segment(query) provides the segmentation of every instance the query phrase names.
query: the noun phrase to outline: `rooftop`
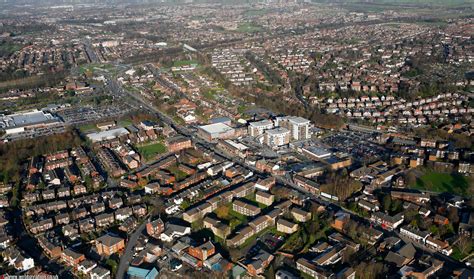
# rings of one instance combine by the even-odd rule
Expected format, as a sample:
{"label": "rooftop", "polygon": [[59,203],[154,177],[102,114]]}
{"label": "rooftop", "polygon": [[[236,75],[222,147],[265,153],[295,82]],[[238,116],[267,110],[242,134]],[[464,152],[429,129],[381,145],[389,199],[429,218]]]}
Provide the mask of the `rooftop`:
{"label": "rooftop", "polygon": [[113,129],[105,131],[88,134],[87,135],[87,136],[90,140],[94,142],[113,139],[119,137],[123,135],[127,135],[130,133],[125,128],[121,127],[119,128]]}
{"label": "rooftop", "polygon": [[289,130],[285,128],[279,127],[281,128],[270,129],[272,130],[266,130],[266,133],[270,135],[278,135],[282,134],[289,133]]}
{"label": "rooftop", "polygon": [[59,122],[60,120],[52,115],[48,113],[44,113],[43,111],[33,110],[34,111],[25,112],[9,115],[0,115],[0,128],[8,129],[9,128],[22,127],[31,125],[48,122]]}
{"label": "rooftop", "polygon": [[250,126],[257,127],[264,127],[268,126],[273,125],[273,122],[269,120],[260,120],[262,121],[258,121],[249,123]]}
{"label": "rooftop", "polygon": [[200,129],[210,134],[215,134],[224,133],[233,130],[233,128],[223,123],[213,123],[215,124],[203,125],[205,126],[200,126]]}

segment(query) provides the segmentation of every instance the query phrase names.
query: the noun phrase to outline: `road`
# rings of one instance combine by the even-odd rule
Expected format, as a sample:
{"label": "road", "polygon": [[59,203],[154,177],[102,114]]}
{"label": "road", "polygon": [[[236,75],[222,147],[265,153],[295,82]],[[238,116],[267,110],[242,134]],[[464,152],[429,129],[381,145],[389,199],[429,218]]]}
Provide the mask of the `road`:
{"label": "road", "polygon": [[135,230],[129,238],[125,249],[122,255],[121,255],[119,264],[117,270],[116,277],[117,279],[121,279],[125,278],[125,274],[126,272],[133,255],[133,251],[136,244],[140,235],[144,232],[146,225],[147,221],[145,221]]}

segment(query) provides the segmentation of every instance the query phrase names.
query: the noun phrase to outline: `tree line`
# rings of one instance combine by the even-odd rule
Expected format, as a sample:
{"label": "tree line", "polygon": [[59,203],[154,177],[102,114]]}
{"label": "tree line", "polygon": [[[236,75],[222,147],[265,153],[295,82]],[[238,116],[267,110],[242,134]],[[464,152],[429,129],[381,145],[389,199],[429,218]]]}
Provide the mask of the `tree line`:
{"label": "tree line", "polygon": [[31,157],[79,146],[83,143],[75,130],[69,130],[64,133],[32,139],[24,139],[2,144],[0,144],[0,175],[4,182],[14,181],[18,182],[21,178],[22,165]]}

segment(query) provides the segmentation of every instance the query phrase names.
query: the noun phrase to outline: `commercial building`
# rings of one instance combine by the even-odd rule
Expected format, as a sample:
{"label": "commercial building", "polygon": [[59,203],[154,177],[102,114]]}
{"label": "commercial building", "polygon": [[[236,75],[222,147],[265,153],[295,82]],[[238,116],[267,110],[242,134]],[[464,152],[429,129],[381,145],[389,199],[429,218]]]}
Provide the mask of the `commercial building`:
{"label": "commercial building", "polygon": [[309,157],[314,160],[321,160],[330,156],[331,156],[332,153],[329,151],[323,148],[313,146],[309,146],[302,149],[303,154],[307,155]]}
{"label": "commercial building", "polygon": [[199,127],[198,131],[198,135],[202,138],[208,141],[212,141],[220,139],[228,139],[234,137],[236,133],[235,129],[225,124],[221,123],[214,123],[216,124],[212,124],[201,126]]}
{"label": "commercial building", "polygon": [[129,131],[122,127],[114,129],[93,133],[87,134],[87,138],[89,138],[92,142],[96,142],[115,139],[121,136],[130,134],[129,133]]}
{"label": "commercial building", "polygon": [[0,114],[0,129],[5,130],[5,139],[11,139],[32,137],[44,135],[48,134],[48,132],[64,130],[64,123],[58,118],[49,113],[45,113],[44,111],[32,110],[33,111],[24,112],[8,115],[4,115]]}
{"label": "commercial building", "polygon": [[36,110],[31,111],[8,115],[0,115],[0,128],[4,129],[6,134],[11,134],[22,133],[29,129],[33,129],[43,127],[47,127],[61,122],[59,118],[56,117],[51,114]]}

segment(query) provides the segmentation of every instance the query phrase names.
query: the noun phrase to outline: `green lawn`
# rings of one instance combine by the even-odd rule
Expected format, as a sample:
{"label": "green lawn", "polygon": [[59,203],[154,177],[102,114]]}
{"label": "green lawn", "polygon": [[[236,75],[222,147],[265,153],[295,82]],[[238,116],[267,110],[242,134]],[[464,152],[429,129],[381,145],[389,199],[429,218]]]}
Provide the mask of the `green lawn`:
{"label": "green lawn", "polygon": [[163,143],[160,142],[147,145],[137,147],[138,151],[144,159],[148,161],[149,160],[155,157],[156,155],[161,154],[166,152],[167,150],[166,146]]}
{"label": "green lawn", "polygon": [[[228,203],[228,204],[222,206],[215,211],[219,218],[223,219],[223,220],[227,221],[232,230],[233,230],[240,225],[248,222],[248,218],[245,216],[237,212],[233,211],[232,207],[232,203]],[[221,210],[220,211],[221,207],[224,208],[225,206],[225,210]]]}
{"label": "green lawn", "polygon": [[267,13],[267,10],[263,9],[258,9],[260,10],[249,10],[244,13],[244,15],[250,17],[259,16],[263,15]]}
{"label": "green lawn", "polygon": [[195,65],[199,64],[199,62],[195,60],[182,60],[178,61],[175,61],[173,64],[174,67],[179,67],[187,65],[197,64]]}
{"label": "green lawn", "polygon": [[89,72],[92,74],[97,70],[103,70],[109,72],[110,72],[115,75],[117,72],[116,68],[113,65],[109,64],[91,63],[92,64],[87,64],[83,65],[79,68],[79,72],[82,74]]}
{"label": "green lawn", "polygon": [[466,255],[463,255],[459,249],[460,248],[454,247],[453,250],[452,254],[450,256],[456,260],[459,261],[463,259]]}
{"label": "green lawn", "polygon": [[126,127],[134,124],[133,123],[131,120],[127,119],[122,119],[124,120],[120,120],[117,122],[117,126]]}
{"label": "green lawn", "polygon": [[100,131],[99,130],[97,127],[95,123],[89,123],[91,124],[87,124],[79,126],[78,127],[79,130],[84,133]]}
{"label": "green lawn", "polygon": [[208,90],[210,91],[207,91],[202,94],[205,99],[211,100],[215,100],[216,98],[216,94],[218,93],[213,90]]}
{"label": "green lawn", "polygon": [[469,182],[467,178],[461,175],[457,174],[453,174],[434,172],[428,172],[419,178],[418,177],[416,184],[411,187],[420,190],[426,190],[436,192],[447,192],[460,195],[466,195],[468,191],[469,186]]}
{"label": "green lawn", "polygon": [[6,42],[1,44],[0,45],[0,54],[3,56],[8,56],[22,49],[23,45],[12,43],[14,42]]}
{"label": "green lawn", "polygon": [[264,235],[269,232],[276,233],[276,227],[270,226],[249,238],[243,244],[239,246],[239,248],[243,248],[247,247],[251,244],[255,244],[256,239]]}
{"label": "green lawn", "polygon": [[242,23],[244,24],[240,24],[237,29],[238,32],[247,33],[252,33],[261,31],[263,29],[259,26],[251,23]]}
{"label": "green lawn", "polygon": [[282,251],[290,253],[294,253],[300,251],[305,245],[308,241],[308,236],[304,229],[299,229],[298,231],[290,235],[282,246],[281,249]]}
{"label": "green lawn", "polygon": [[473,252],[474,248],[474,244],[471,244],[471,249],[467,252],[464,255],[458,247],[453,247],[453,251],[451,255],[450,256],[456,260],[460,261],[467,257],[469,255]]}
{"label": "green lawn", "polygon": [[175,176],[176,180],[177,181],[181,181],[185,179],[188,175],[188,174],[182,171],[176,166],[173,166],[167,169]]}

